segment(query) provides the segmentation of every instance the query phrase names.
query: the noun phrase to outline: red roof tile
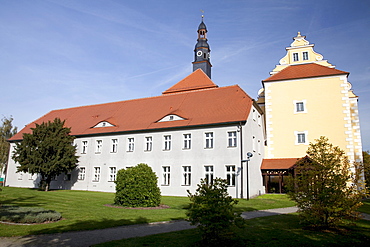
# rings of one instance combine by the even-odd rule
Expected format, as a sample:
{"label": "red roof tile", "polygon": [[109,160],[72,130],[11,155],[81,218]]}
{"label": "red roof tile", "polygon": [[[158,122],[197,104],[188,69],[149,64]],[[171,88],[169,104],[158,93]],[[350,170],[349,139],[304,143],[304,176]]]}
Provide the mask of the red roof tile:
{"label": "red roof tile", "polygon": [[217,85],[213,83],[211,79],[200,69],[197,69],[197,70],[165,91],[161,94],[166,94],[180,92],[188,91],[193,90],[209,88],[214,88],[218,87]]}
{"label": "red roof tile", "polygon": [[296,163],[299,158],[276,158],[274,159],[263,159],[261,166],[261,169],[270,170],[274,170],[279,169],[277,170],[284,169],[288,169],[292,167]]}
{"label": "red roof tile", "polygon": [[[245,121],[249,114],[252,104],[252,100],[238,85],[218,88],[214,83],[215,87],[201,90],[185,91],[181,93],[165,94],[161,96],[116,102],[57,110],[53,110],[25,127],[17,134],[10,139],[10,141],[21,140],[23,133],[32,133],[30,128],[35,127],[35,123],[39,123],[50,121],[57,117],[66,121],[65,125],[71,128],[71,135],[82,135],[103,134],[110,133],[136,131],[145,131],[157,129],[227,123]],[[168,114],[176,114],[186,120],[179,120],[163,122],[157,122]],[[92,128],[104,120],[116,126],[113,127],[106,127]],[[196,71],[189,77],[194,79],[198,78],[199,72]],[[189,84],[196,88],[196,83],[190,81]]]}
{"label": "red roof tile", "polygon": [[275,74],[264,80],[262,81],[265,82],[276,81],[293,79],[308,78],[313,77],[328,76],[335,75],[348,74],[350,73],[325,66],[324,66],[314,63],[308,63],[310,64],[292,65],[291,65],[285,68],[279,72]]}

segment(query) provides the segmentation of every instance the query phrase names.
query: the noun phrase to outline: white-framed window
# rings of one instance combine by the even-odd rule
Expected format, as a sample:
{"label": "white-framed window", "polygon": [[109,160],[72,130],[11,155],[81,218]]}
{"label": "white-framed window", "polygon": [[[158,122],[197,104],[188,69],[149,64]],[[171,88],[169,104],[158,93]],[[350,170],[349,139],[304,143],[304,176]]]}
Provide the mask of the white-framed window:
{"label": "white-framed window", "polygon": [[295,144],[298,145],[302,144],[307,145],[308,145],[308,132],[306,131],[296,131],[294,132],[295,136]]}
{"label": "white-framed window", "polygon": [[184,139],[183,145],[184,143],[183,149],[191,149],[191,134],[183,134],[183,141]]}
{"label": "white-framed window", "polygon": [[78,176],[78,180],[85,180],[86,170],[86,168],[84,167],[80,167],[79,169]]}
{"label": "white-framed window", "polygon": [[206,165],[208,166],[204,166],[205,170],[205,179],[207,184],[213,184],[213,171],[214,173],[213,166],[211,165]]}
{"label": "white-framed window", "polygon": [[190,186],[191,184],[191,166],[183,166],[183,185]]}
{"label": "white-framed window", "polygon": [[95,153],[101,153],[102,149],[102,140],[96,140],[96,148]]}
{"label": "white-framed window", "polygon": [[236,182],[236,169],[235,165],[226,165],[226,173],[227,185],[230,186],[235,186]]}
{"label": "white-framed window", "polygon": [[128,138],[128,142],[127,151],[129,152],[133,152],[134,150],[134,138]]}
{"label": "white-framed window", "polygon": [[306,100],[295,100],[293,101],[294,107],[294,112],[295,114],[300,113],[307,113]]}
{"label": "white-framed window", "polygon": [[163,178],[162,185],[170,185],[170,166],[163,166],[162,168],[162,172]]}
{"label": "white-framed window", "polygon": [[237,132],[235,131],[232,131],[228,132],[228,147],[237,147]]}
{"label": "white-framed window", "polygon": [[112,147],[111,152],[113,153],[117,153],[118,147],[118,139],[113,139],[111,140],[112,144],[111,142],[112,146],[110,147]]}
{"label": "white-framed window", "polygon": [[82,141],[82,145],[81,152],[82,154],[86,154],[87,153],[88,141]]}
{"label": "white-framed window", "polygon": [[145,137],[145,151],[152,151],[152,144],[153,146],[152,136],[147,136],[149,137]]}
{"label": "white-framed window", "polygon": [[205,148],[208,149],[212,149],[214,145],[213,132],[206,132],[205,135]]}
{"label": "white-framed window", "polygon": [[303,60],[309,60],[308,53],[309,52],[303,52]]}
{"label": "white-framed window", "polygon": [[116,167],[109,167],[109,181],[112,182],[116,181],[116,177],[117,169]]}
{"label": "white-framed window", "polygon": [[94,167],[93,170],[94,171],[93,176],[93,182],[99,182],[100,180],[100,176],[101,168],[99,167]]}
{"label": "white-framed window", "polygon": [[171,135],[165,135],[163,136],[164,140],[164,144],[163,149],[167,151],[170,150],[171,150]]}
{"label": "white-framed window", "polygon": [[293,59],[294,63],[295,61],[299,61],[299,57],[298,53],[293,53]]}

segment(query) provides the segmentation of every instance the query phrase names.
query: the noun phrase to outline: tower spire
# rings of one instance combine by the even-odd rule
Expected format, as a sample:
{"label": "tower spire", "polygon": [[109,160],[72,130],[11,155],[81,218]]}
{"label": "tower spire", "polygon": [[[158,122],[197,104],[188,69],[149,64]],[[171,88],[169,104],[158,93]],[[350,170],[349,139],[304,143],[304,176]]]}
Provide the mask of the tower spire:
{"label": "tower spire", "polygon": [[202,69],[205,74],[210,78],[211,78],[211,68],[212,66],[210,62],[210,49],[207,38],[207,32],[208,32],[205,24],[204,23],[204,15],[202,15],[202,20],[198,27],[197,31],[198,35],[197,43],[194,50],[194,55],[193,70],[194,71],[198,69]]}

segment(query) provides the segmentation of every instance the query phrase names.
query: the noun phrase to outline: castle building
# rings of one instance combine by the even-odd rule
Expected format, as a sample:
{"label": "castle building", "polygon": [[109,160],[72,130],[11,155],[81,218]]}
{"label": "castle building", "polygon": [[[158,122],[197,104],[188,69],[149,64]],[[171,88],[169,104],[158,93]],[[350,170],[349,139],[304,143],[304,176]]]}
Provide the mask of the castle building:
{"label": "castle building", "polygon": [[292,167],[298,158],[305,156],[309,143],[322,136],[327,137],[330,142],[344,150],[351,163],[362,161],[362,149],[358,109],[358,98],[351,89],[351,84],[348,80],[349,73],[336,69],[334,65],[323,59],[322,55],[314,51],[314,44],[310,44],[305,37],[298,33],[291,45],[286,48],[287,53],[270,73],[270,77],[262,81],[263,87],[259,92],[258,104],[263,108],[266,124],[266,139],[265,156],[261,168],[263,175],[266,192],[281,192],[284,188],[284,177]]}
{"label": "castle building", "polygon": [[[229,194],[237,198],[247,198],[264,193],[264,189],[260,167],[264,156],[264,121],[263,112],[255,101],[237,85],[222,87],[218,87],[211,79],[210,49],[206,37],[207,29],[202,19],[198,29],[198,38],[194,52],[193,73],[163,92],[160,96],[95,105],[77,107],[52,111],[31,123],[10,139],[12,153],[17,141],[21,141],[23,133],[31,133],[31,128],[38,124],[59,118],[65,121],[66,127],[71,127],[71,135],[75,136],[79,159],[78,167],[69,174],[62,174],[51,182],[51,189],[64,189],[115,192],[115,180],[118,169],[133,167],[140,163],[147,163],[159,177],[158,182],[162,195],[187,196],[187,190],[194,192],[202,177],[210,181],[218,176],[227,180]],[[9,157],[7,173],[7,185],[19,187],[37,187],[40,179],[36,174],[16,173],[18,165]],[[249,152],[249,161],[245,161]]]}

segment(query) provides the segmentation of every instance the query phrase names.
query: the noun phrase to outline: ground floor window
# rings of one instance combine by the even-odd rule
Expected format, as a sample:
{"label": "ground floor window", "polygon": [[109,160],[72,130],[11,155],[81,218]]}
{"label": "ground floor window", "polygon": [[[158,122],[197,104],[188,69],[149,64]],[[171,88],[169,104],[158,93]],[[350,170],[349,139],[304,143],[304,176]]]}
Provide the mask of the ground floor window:
{"label": "ground floor window", "polygon": [[109,167],[109,181],[112,182],[116,181],[116,171],[117,171],[116,167]]}
{"label": "ground floor window", "polygon": [[100,167],[94,167],[93,182],[99,182],[100,180],[100,171],[101,171]]}
{"label": "ground floor window", "polygon": [[191,166],[183,166],[183,185],[187,185],[187,186],[191,185]]}
{"label": "ground floor window", "polygon": [[170,185],[170,167],[168,166],[164,166],[162,167],[163,173],[163,183],[161,184],[166,185]]}
{"label": "ground floor window", "polygon": [[206,183],[209,184],[213,184],[213,166],[206,166],[204,167],[205,169],[205,175]]}
{"label": "ground floor window", "polygon": [[226,177],[228,186],[235,186],[236,179],[235,170],[236,172],[235,165],[227,165],[226,168]]}

